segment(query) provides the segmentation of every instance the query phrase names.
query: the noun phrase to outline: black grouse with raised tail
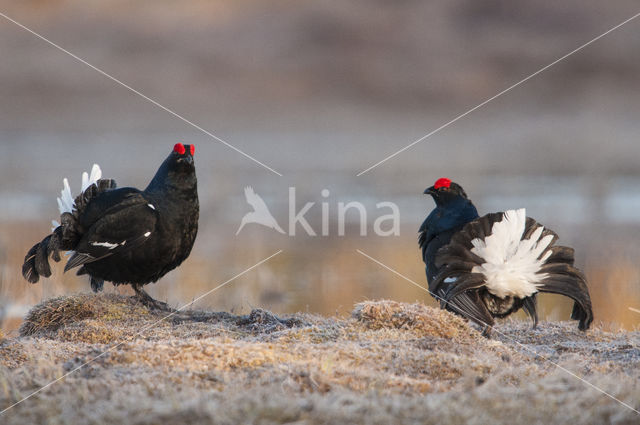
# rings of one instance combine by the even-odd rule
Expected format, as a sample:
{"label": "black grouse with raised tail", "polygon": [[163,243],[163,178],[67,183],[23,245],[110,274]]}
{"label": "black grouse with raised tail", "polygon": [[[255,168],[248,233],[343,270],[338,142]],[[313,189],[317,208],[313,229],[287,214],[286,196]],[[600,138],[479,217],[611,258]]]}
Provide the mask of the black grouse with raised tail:
{"label": "black grouse with raised tail", "polygon": [[480,217],[461,186],[443,177],[423,192],[432,196],[437,206],[423,223],[419,231],[419,240],[431,294],[439,300],[442,307],[473,321],[484,327],[484,334],[488,336],[494,323],[494,318],[503,318],[523,308],[533,321],[534,328],[538,322],[536,296],[539,292],[562,294],[575,300],[571,318],[579,321],[579,330],[587,330],[593,319],[591,302],[584,275],[574,265],[574,249],[555,245],[558,235],[527,216],[524,209],[493,213]]}
{"label": "black grouse with raised tail", "polygon": [[73,200],[67,179],[58,202],[61,215],[61,224],[54,222],[53,232],[31,248],[25,258],[22,270],[24,278],[32,283],[36,283],[40,276],[49,277],[51,273],[49,257],[57,262],[61,259],[59,251],[72,251],[64,271],[79,267],[77,275],[89,274],[92,289],[96,292],[102,290],[104,281],[110,281],[115,285],[130,284],[140,299],[147,305],[158,308],[166,308],[166,304],[155,301],[142,289],[143,285],[156,281],[179,265],[189,256],[195,240],[198,227],[199,207],[194,160],[194,146],[178,143],[162,164],[145,190],[126,187],[116,189],[115,180],[101,179],[101,169],[95,164],[89,176],[84,172],[81,193]]}

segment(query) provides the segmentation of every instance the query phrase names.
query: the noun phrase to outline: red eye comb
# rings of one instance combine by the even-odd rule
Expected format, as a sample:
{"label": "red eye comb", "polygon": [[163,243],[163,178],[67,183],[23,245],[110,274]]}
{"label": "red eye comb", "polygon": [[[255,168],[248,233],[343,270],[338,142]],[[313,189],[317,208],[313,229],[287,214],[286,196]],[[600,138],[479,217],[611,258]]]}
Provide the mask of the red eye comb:
{"label": "red eye comb", "polygon": [[447,178],[441,178],[437,180],[434,185],[434,189],[438,189],[442,187],[444,187],[449,188],[451,184],[451,180]]}
{"label": "red eye comb", "polygon": [[190,146],[190,152],[192,156],[194,155],[195,151],[195,147],[192,143]]}
{"label": "red eye comb", "polygon": [[174,152],[179,153],[177,154],[183,155],[185,152],[185,148],[183,144],[182,143],[178,143],[174,145]]}

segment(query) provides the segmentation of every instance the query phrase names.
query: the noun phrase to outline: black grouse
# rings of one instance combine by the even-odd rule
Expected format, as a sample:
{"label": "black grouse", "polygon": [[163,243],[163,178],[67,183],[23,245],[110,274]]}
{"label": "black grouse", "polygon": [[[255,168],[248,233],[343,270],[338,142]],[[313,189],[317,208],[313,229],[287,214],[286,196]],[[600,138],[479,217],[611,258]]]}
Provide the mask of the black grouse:
{"label": "black grouse", "polygon": [[182,263],[189,255],[195,240],[198,227],[199,207],[194,160],[194,145],[185,145],[178,143],[159,168],[150,183],[144,191],[129,187],[117,188],[114,180],[101,178],[101,169],[94,165],[90,176],[84,173],[81,191],[74,201],[66,178],[58,203],[61,215],[61,224],[54,222],[53,232],[31,248],[27,254],[22,269],[23,277],[31,283],[36,283],[40,276],[49,277],[51,273],[49,257],[57,262],[61,259],[59,251],[71,251],[70,256],[65,267],[65,271],[78,267],[77,275],[89,275],[92,289],[96,292],[102,290],[104,281],[110,281],[115,285],[130,284],[142,302],[148,306],[162,309],[167,308],[166,304],[155,301],[142,289],[143,285],[156,281]]}
{"label": "black grouse", "polygon": [[436,206],[419,228],[419,240],[431,294],[440,301],[441,308],[454,312],[483,326],[485,335],[489,336],[495,318],[503,318],[523,308],[533,321],[533,326],[537,326],[536,293],[543,292],[562,294],[575,300],[571,318],[579,321],[579,330],[587,330],[593,319],[591,302],[584,275],[574,265],[574,249],[567,247],[554,245],[558,235],[526,215],[525,209],[511,210],[479,216],[476,209],[461,186],[446,178],[440,178],[423,193],[433,196]]}

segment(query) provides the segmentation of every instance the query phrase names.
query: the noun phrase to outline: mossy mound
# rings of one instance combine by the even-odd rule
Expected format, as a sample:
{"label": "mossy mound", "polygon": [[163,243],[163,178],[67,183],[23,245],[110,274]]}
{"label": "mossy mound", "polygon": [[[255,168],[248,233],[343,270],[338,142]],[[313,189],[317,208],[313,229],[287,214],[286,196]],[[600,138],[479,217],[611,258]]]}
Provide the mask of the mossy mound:
{"label": "mossy mound", "polygon": [[112,294],[75,294],[49,299],[33,307],[26,316],[19,330],[20,336],[27,336],[36,335],[54,337],[65,334],[59,332],[62,328],[90,319],[99,319],[101,323],[117,322],[127,322],[142,319],[147,320],[151,314],[148,309],[137,302],[136,298]]}
{"label": "mossy mound", "polygon": [[380,301],[370,301],[356,304],[352,316],[371,329],[393,328],[413,331],[422,336],[431,336],[451,339],[456,338],[462,338],[477,337],[477,332],[471,328],[465,320],[447,311],[430,307],[417,303],[411,304],[401,303],[385,300]]}
{"label": "mossy mound", "polygon": [[33,307],[26,316],[19,330],[20,336],[38,336],[67,341],[81,341],[89,343],[109,343],[120,337],[134,334],[148,326],[151,332],[157,332],[165,327],[174,325],[203,323],[216,324],[218,329],[255,334],[264,334],[304,325],[304,320],[295,317],[281,318],[266,310],[254,309],[247,315],[234,315],[229,313],[194,310],[174,311],[153,310],[141,304],[135,297],[112,294],[75,294],[49,299]]}

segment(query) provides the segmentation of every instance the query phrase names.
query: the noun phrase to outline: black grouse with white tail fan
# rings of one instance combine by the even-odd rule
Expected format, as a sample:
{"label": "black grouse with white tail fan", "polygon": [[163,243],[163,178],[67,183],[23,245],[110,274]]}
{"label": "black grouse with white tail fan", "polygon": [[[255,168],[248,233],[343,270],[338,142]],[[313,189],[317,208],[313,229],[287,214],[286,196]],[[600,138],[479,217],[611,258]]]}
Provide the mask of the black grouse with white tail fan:
{"label": "black grouse with white tail fan", "polygon": [[479,216],[476,209],[460,185],[445,178],[440,178],[423,193],[433,196],[436,206],[423,223],[419,231],[419,244],[421,248],[431,294],[439,300],[442,307],[461,315],[485,327],[484,333],[488,336],[494,323],[494,318],[503,318],[522,308],[532,318],[534,328],[538,323],[536,296],[539,292],[562,294],[575,300],[571,318],[579,321],[579,330],[587,330],[593,319],[591,302],[584,275],[574,265],[574,250],[568,247],[555,245],[558,235],[526,215],[525,209],[511,210]]}
{"label": "black grouse with white tail fan", "polygon": [[83,173],[81,192],[74,200],[66,177],[58,204],[61,215],[61,224],[54,222],[53,232],[31,248],[25,258],[22,270],[24,278],[32,283],[36,283],[40,276],[49,277],[51,273],[49,257],[57,262],[61,260],[60,251],[70,251],[70,256],[65,267],[65,271],[78,267],[77,275],[89,275],[92,289],[96,292],[102,290],[104,281],[110,281],[115,285],[130,284],[140,299],[147,305],[157,308],[167,308],[166,304],[155,301],[142,289],[143,285],[156,281],[179,265],[189,256],[195,240],[198,227],[199,207],[194,160],[194,146],[178,143],[162,164],[144,191],[128,187],[116,189],[115,180],[101,178],[101,171],[98,165],[94,165],[90,175]]}

